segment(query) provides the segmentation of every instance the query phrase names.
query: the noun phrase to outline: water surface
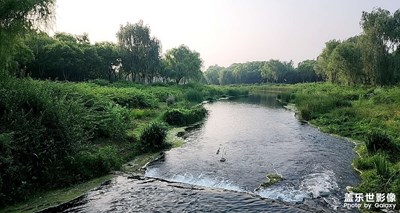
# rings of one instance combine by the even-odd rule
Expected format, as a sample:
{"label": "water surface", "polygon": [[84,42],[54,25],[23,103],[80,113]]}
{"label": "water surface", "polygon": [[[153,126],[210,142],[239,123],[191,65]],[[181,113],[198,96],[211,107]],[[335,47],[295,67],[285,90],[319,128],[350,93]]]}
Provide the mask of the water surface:
{"label": "water surface", "polygon": [[[187,143],[179,148],[173,149],[167,152],[163,161],[158,161],[147,168],[146,176],[203,186],[255,193],[263,197],[290,202],[301,202],[307,199],[323,197],[333,209],[341,205],[344,195],[346,186],[351,186],[358,183],[358,178],[351,165],[352,160],[355,156],[353,149],[353,144],[346,140],[323,133],[317,129],[301,122],[296,119],[293,112],[282,107],[276,100],[274,95],[264,96],[259,95],[235,100],[221,101],[205,105],[209,112],[208,118],[200,128],[191,132],[186,139]],[[260,184],[264,181],[267,174],[276,172],[285,177],[283,181],[269,188],[261,190],[256,190]],[[227,159],[221,163],[221,158]]]}
{"label": "water surface", "polygon": [[[300,122],[294,117],[294,113],[283,108],[276,100],[275,95],[256,95],[246,98],[212,103],[204,105],[209,111],[209,116],[203,124],[185,136],[187,142],[183,146],[166,152],[164,158],[151,164],[146,171],[146,177],[131,177],[127,174],[122,174],[103,185],[70,202],[44,211],[45,212],[326,212],[349,211],[341,208],[346,186],[358,184],[358,178],[351,166],[351,162],[354,157],[353,144],[345,140],[322,133],[315,128]],[[283,176],[284,180],[266,189],[258,189],[259,185],[266,180],[266,175],[270,173],[278,173]],[[221,158],[226,159],[221,163]]]}

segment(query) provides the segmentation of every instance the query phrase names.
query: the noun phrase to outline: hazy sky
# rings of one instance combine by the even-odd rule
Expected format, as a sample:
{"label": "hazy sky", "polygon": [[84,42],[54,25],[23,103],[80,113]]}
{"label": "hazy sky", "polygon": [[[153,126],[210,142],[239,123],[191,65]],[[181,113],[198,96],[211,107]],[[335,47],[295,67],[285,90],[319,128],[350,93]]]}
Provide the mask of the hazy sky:
{"label": "hazy sky", "polygon": [[53,31],[80,34],[87,32],[92,42],[105,41],[111,41],[116,42],[116,33],[119,29],[120,25],[128,22],[135,23],[142,19],[151,29],[151,34],[161,40],[163,52],[171,48],[184,44],[200,53],[206,67],[216,64],[227,66],[236,62],[276,59],[298,62],[303,60],[316,58],[323,48],[325,42],[331,39],[345,39],[360,33],[361,29],[359,24],[362,11],[370,11],[378,6],[393,12],[400,8],[400,0],[100,0],[57,0],[56,24]]}

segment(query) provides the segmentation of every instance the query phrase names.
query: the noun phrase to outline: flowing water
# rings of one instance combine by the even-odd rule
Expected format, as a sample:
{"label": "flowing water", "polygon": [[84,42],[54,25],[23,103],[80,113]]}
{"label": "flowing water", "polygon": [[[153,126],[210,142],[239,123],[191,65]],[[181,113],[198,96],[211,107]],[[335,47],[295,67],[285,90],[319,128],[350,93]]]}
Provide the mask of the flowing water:
{"label": "flowing water", "polygon": [[[289,202],[302,202],[304,199],[322,197],[334,208],[341,205],[343,200],[346,186],[351,186],[357,184],[358,178],[351,165],[352,160],[355,156],[353,149],[354,145],[346,140],[323,133],[317,129],[301,122],[296,119],[293,112],[286,109],[279,105],[274,96],[260,95],[234,101],[221,101],[205,105],[210,113],[203,126],[193,131],[187,136],[185,145],[167,152],[163,160],[154,163],[147,168],[146,176],[158,178],[201,186],[220,188],[243,192],[251,192],[267,198]],[[277,173],[283,176],[284,180],[266,189],[256,190],[259,185],[266,180],[266,174]],[[227,160],[221,163],[221,157]]]}
{"label": "flowing water", "polygon": [[[360,181],[350,165],[355,155],[352,142],[323,133],[317,129],[301,122],[296,119],[293,112],[282,107],[276,100],[275,95],[255,95],[245,98],[205,104],[210,114],[201,126],[189,132],[185,137],[186,143],[181,147],[167,151],[162,159],[150,164],[146,171],[146,178],[129,178],[122,176],[115,179],[108,184],[90,192],[85,196],[58,210],[69,212],[81,211],[86,212],[111,211],[122,212],[271,212],[348,211],[342,208],[346,186],[356,185]],[[266,174],[278,173],[285,179],[267,188],[259,188],[260,184],[266,181]]]}

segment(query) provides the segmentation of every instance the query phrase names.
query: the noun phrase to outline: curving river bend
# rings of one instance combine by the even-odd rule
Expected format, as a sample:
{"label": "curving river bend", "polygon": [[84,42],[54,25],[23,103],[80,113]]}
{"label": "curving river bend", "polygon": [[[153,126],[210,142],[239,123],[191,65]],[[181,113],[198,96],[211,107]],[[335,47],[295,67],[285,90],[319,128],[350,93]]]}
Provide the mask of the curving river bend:
{"label": "curving river bend", "polygon": [[[164,158],[149,165],[146,171],[146,178],[132,179],[121,176],[115,179],[110,183],[90,192],[71,206],[62,208],[66,212],[72,211],[95,212],[99,211],[142,212],[272,212],[283,211],[287,212],[320,211],[349,211],[342,208],[346,186],[355,186],[359,180],[351,165],[352,160],[356,155],[353,149],[354,145],[346,140],[323,133],[317,129],[301,122],[296,119],[293,112],[282,107],[276,100],[275,95],[254,95],[246,98],[210,103],[205,105],[209,112],[209,116],[201,126],[189,132],[185,137],[186,142],[183,146],[166,152]],[[285,180],[265,189],[256,190],[260,184],[266,180],[266,175],[275,172],[281,174]],[[226,160],[221,163],[221,157]]]}

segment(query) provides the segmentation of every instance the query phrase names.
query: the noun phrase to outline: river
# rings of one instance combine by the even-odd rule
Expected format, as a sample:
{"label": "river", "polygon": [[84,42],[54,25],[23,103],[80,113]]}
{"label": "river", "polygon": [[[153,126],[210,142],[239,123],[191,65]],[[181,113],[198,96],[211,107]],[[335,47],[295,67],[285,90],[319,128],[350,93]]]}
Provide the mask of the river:
{"label": "river", "polygon": [[[63,208],[65,212],[74,211],[94,212],[98,211],[143,212],[246,212],[275,212],[284,211],[291,212],[314,211],[348,211],[342,208],[346,186],[355,186],[360,180],[350,164],[357,153],[353,152],[354,145],[347,140],[324,133],[315,128],[296,119],[293,112],[284,108],[277,102],[274,94],[262,94],[234,100],[220,101],[206,104],[209,114],[203,124],[186,134],[184,145],[166,152],[164,158],[149,165],[144,178],[131,178],[124,176],[117,177],[108,184],[90,192],[83,198],[71,205]],[[258,188],[266,179],[266,174],[277,173],[282,176],[283,180],[267,188]]]}

